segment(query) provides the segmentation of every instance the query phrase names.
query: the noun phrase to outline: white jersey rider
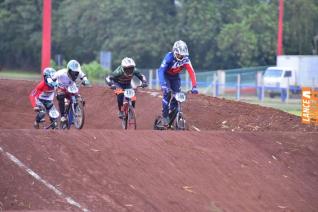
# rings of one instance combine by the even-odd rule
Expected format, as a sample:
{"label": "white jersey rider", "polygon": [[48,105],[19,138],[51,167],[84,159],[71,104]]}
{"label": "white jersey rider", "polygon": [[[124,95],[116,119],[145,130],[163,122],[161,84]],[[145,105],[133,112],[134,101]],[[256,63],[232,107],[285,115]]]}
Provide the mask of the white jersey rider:
{"label": "white jersey rider", "polygon": [[52,79],[57,81],[56,82],[58,83],[57,94],[57,99],[59,103],[59,108],[61,115],[61,122],[65,122],[66,121],[65,112],[65,99],[67,96],[67,88],[75,83],[76,79],[79,77],[82,82],[83,85],[88,85],[90,84],[87,78],[81,69],[81,67],[79,63],[75,60],[70,60],[68,63],[66,68],[59,70],[53,75]]}

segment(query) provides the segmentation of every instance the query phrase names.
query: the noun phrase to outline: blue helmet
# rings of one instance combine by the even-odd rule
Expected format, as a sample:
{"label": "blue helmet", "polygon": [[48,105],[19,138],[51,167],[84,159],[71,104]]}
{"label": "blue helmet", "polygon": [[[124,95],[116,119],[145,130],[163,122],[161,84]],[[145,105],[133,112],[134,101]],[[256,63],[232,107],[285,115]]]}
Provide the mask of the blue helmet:
{"label": "blue helmet", "polygon": [[43,75],[45,79],[48,78],[52,78],[56,71],[54,68],[48,67],[49,68],[45,68],[43,71]]}
{"label": "blue helmet", "polygon": [[[57,71],[53,68],[49,67],[47,69],[46,67],[43,71],[43,75],[45,83],[50,86],[50,85],[52,81],[53,80],[50,78],[54,77],[53,76],[56,72]],[[50,79],[52,80],[47,80]]]}

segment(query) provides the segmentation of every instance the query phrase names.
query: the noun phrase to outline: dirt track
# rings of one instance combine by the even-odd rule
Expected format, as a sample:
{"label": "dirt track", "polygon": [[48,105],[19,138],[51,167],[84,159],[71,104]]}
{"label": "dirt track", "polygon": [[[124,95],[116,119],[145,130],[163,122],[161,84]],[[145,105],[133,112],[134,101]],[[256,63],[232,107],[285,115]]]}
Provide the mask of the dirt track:
{"label": "dirt track", "polygon": [[[87,119],[83,130],[57,131],[32,130],[31,126],[35,116],[26,97],[36,83],[24,81],[0,80],[0,149],[0,163],[1,167],[0,182],[0,210],[81,210],[65,200],[64,196],[71,197],[84,208],[93,211],[316,211],[318,207],[318,134],[314,127],[301,125],[298,117],[276,110],[249,104],[202,96],[190,96],[184,110],[190,123],[190,130],[194,126],[203,131],[173,132],[151,131],[153,120],[160,111],[161,99],[150,95],[148,91],[139,92],[137,99],[138,130],[126,132],[120,129],[116,111],[115,98],[110,90],[101,87],[83,88],[81,92],[87,101],[86,113]],[[64,195],[58,195],[51,189],[29,174],[10,159],[9,153],[13,155]]]}

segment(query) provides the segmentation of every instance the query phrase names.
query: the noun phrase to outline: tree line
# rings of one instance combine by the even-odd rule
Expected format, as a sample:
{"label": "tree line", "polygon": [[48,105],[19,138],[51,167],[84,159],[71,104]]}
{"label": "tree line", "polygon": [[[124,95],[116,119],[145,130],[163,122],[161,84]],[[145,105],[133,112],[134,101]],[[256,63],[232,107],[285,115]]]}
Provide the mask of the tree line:
{"label": "tree line", "polygon": [[[134,58],[139,68],[157,68],[166,52],[170,51],[175,40],[184,40],[188,45],[193,65],[196,69],[209,70],[268,65],[275,64],[278,20],[278,0],[163,0],[159,1],[131,0],[61,0],[52,2],[52,57],[57,54],[61,54],[65,60],[74,58],[85,64],[98,59],[100,50],[111,51],[113,58],[113,67],[117,66],[122,58],[126,56]],[[41,60],[42,0],[0,0],[0,68],[39,69]],[[318,34],[318,0],[285,0],[284,29],[283,40],[284,54],[312,54],[312,38]]]}

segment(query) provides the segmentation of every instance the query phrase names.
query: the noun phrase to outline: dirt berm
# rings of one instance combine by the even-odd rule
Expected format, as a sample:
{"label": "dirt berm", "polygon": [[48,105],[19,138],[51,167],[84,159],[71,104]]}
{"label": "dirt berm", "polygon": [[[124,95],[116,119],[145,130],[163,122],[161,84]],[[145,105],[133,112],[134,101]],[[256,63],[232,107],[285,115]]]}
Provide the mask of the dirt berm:
{"label": "dirt berm", "polygon": [[190,95],[183,108],[191,130],[180,132],[151,130],[154,118],[160,113],[161,99],[155,91],[139,90],[137,94],[137,104],[138,130],[122,131],[117,116],[115,96],[112,91],[103,87],[81,88],[81,92],[86,100],[86,122],[83,130],[36,130],[31,128],[35,115],[28,101],[28,94],[37,83],[29,81],[0,80],[0,210],[102,211],[243,211],[318,211],[318,130],[313,126],[302,125],[298,117],[270,108],[200,95]]}

